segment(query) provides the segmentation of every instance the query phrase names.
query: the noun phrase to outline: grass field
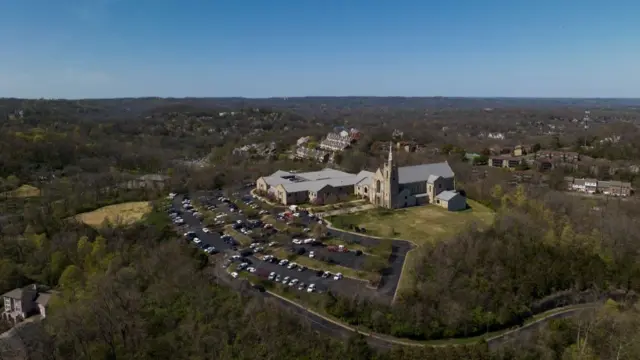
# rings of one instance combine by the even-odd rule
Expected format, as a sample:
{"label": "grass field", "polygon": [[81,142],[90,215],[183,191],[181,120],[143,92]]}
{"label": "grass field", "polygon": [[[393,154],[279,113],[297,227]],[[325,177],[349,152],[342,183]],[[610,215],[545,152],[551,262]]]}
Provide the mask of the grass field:
{"label": "grass field", "polygon": [[151,203],[144,201],[142,202],[130,202],[106,206],[92,211],[76,215],[76,219],[90,226],[100,226],[106,220],[113,223],[118,223],[129,224],[140,220],[146,214],[152,210]]}
{"label": "grass field", "polygon": [[249,236],[243,234],[233,229],[232,225],[224,225],[225,233],[226,233],[231,236],[236,240],[243,246],[249,246],[253,241],[253,239]]}
{"label": "grass field", "polygon": [[35,197],[40,196],[40,189],[31,185],[25,184],[14,190],[2,193],[2,196],[7,197],[20,197],[18,198]]}
{"label": "grass field", "polygon": [[[488,226],[493,222],[495,214],[492,210],[472,200],[467,200],[470,209],[459,212],[451,212],[433,205],[421,206],[395,210],[379,209],[335,216],[328,218],[334,227],[349,230],[349,225],[353,225],[366,228],[367,235],[390,238],[397,238],[412,241],[415,245],[420,246],[434,242],[451,235],[463,229],[469,224],[475,222],[482,226]],[[413,250],[407,253],[397,291],[400,295],[404,290],[412,288],[414,284],[413,271],[417,253]]]}
{"label": "grass field", "polygon": [[458,212],[451,212],[436,206],[427,205],[395,210],[377,209],[355,213],[333,216],[328,219],[334,227],[349,229],[349,225],[354,225],[365,228],[368,235],[391,238],[396,238],[409,240],[419,245],[433,241],[456,232],[475,221],[481,224],[489,225],[493,220],[494,216],[493,211],[474,201],[468,199],[470,209]]}

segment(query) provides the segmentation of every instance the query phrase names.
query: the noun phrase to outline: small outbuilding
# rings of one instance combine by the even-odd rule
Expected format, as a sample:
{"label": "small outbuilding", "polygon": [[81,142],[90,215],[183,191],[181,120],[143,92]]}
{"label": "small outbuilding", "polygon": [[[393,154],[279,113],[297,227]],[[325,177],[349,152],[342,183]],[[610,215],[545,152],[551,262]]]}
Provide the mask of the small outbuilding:
{"label": "small outbuilding", "polygon": [[444,208],[450,211],[458,211],[465,210],[467,206],[466,201],[466,197],[460,194],[459,192],[447,190],[440,193],[436,196],[434,203],[439,206]]}

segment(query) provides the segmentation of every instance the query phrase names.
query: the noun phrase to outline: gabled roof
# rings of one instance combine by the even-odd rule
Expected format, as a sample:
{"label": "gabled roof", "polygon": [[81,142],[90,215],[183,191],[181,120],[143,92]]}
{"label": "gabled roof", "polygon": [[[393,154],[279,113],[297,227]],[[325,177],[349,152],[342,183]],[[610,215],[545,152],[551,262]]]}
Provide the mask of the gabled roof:
{"label": "gabled roof", "polygon": [[440,176],[444,178],[450,178],[455,176],[447,161],[440,163],[436,163],[402,167],[398,168],[398,176],[400,184],[404,184],[427,181],[430,175]]}
{"label": "gabled roof", "polygon": [[457,192],[448,190],[442,192],[435,196],[437,198],[444,201],[448,201],[452,199],[457,196],[462,196]]}
{"label": "gabled roof", "polygon": [[430,183],[435,183],[433,182],[437,181],[437,179],[441,178],[441,176],[433,175],[429,175],[427,179],[427,182]]}

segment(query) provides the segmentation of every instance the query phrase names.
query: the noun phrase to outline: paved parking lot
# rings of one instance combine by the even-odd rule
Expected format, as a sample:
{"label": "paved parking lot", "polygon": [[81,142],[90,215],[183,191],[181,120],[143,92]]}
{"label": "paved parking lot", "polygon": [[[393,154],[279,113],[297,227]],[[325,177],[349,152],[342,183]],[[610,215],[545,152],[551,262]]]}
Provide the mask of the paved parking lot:
{"label": "paved parking lot", "polygon": [[[411,242],[400,240],[392,240],[392,251],[388,260],[389,266],[383,273],[378,291],[386,296],[394,296],[400,279],[407,252],[415,246]],[[365,234],[356,234],[349,232],[329,228],[328,232],[330,236],[343,240],[346,244],[355,243],[368,247],[376,247],[379,243],[379,239],[368,236]],[[349,257],[337,256],[335,260],[345,266],[357,269],[361,266],[364,259],[350,259]],[[317,219],[312,219],[303,215],[297,219],[310,227],[317,223]],[[238,197],[251,197],[250,188],[239,191]],[[332,253],[328,256],[334,258],[337,253]],[[274,216],[279,211],[273,211]]]}
{"label": "paved parking lot", "polygon": [[[356,294],[372,299],[379,299],[382,301],[388,301],[390,300],[386,294],[381,294],[375,290],[367,287],[367,282],[349,278],[344,278],[340,280],[333,280],[333,278],[324,279],[318,276],[316,271],[308,269],[302,272],[272,263],[263,261],[254,256],[246,257],[253,267],[257,269],[256,275],[267,276],[272,272],[279,274],[283,278],[287,276],[298,279],[308,285],[313,283],[321,290],[330,290],[345,296],[352,296]],[[189,212],[183,211],[181,215],[185,222],[188,230],[196,232],[196,236],[206,244],[213,246],[221,252],[225,252],[225,256],[228,258],[236,252],[232,251],[232,246],[224,242],[218,233],[214,232],[210,232],[206,233],[202,231],[203,224]],[[183,196],[176,196],[173,200],[173,206],[177,209],[182,209],[182,204]],[[234,262],[228,267],[232,272],[240,262]],[[223,210],[226,207],[217,205],[219,210]]]}

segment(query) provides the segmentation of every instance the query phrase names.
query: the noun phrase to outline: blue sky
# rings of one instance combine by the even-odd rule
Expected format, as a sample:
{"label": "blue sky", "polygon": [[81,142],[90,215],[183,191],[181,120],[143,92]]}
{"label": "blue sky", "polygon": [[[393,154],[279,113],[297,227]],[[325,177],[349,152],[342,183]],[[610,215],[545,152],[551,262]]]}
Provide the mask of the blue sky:
{"label": "blue sky", "polygon": [[0,0],[0,55],[0,96],[72,98],[142,96],[242,96],[246,97],[375,95],[382,96],[636,97],[640,96],[640,0],[598,0],[482,0],[415,1],[411,0],[179,0]]}

